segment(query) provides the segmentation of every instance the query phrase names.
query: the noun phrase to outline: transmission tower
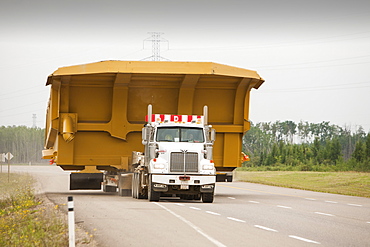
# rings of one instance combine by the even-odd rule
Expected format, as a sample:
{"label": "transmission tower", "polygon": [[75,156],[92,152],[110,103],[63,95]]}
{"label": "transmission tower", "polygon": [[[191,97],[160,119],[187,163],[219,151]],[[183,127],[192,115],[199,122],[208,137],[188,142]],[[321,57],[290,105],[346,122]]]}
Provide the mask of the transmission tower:
{"label": "transmission tower", "polygon": [[160,61],[164,60],[169,61],[171,60],[165,58],[161,56],[160,55],[161,46],[161,42],[167,43],[167,49],[169,45],[169,41],[161,37],[162,33],[163,34],[165,33],[157,32],[147,32],[152,36],[147,38],[143,41],[143,46],[145,46],[145,42],[151,42],[152,46],[152,56],[143,59],[141,60],[152,61]]}
{"label": "transmission tower", "polygon": [[33,123],[32,128],[36,128],[37,127],[36,124],[37,120],[36,122],[37,118],[36,114],[33,114],[33,118],[32,116],[33,120]]}

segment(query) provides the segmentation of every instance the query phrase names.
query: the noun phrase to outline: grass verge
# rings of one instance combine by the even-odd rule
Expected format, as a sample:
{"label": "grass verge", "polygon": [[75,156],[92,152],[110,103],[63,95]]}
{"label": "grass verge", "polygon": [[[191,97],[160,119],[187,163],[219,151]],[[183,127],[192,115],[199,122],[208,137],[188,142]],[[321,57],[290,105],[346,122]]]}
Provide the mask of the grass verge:
{"label": "grass verge", "polygon": [[355,196],[366,197],[370,198],[370,173],[344,172],[306,172],[284,171],[263,171],[259,172],[245,171],[237,171],[235,173],[235,179],[239,181],[249,182],[284,187],[308,190],[322,192],[339,194]]}
{"label": "grass verge", "polygon": [[34,180],[31,176],[11,173],[10,178],[8,183],[8,175],[2,172],[0,175],[0,246],[21,246],[25,247],[44,246],[50,246],[55,247],[64,246],[68,246],[68,233],[67,226],[62,218],[57,216],[57,207],[43,205],[41,200],[34,195],[33,186]]}

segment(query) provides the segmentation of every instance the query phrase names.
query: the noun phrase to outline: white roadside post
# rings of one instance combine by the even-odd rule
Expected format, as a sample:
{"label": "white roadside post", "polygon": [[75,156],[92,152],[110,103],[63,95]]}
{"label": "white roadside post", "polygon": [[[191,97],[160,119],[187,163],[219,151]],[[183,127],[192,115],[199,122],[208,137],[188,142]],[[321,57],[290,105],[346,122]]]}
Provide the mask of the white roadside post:
{"label": "white roadside post", "polygon": [[68,198],[68,219],[69,237],[69,247],[75,247],[75,222],[74,209],[74,205],[73,198],[74,197],[70,196]]}
{"label": "white roadside post", "polygon": [[[1,153],[0,156],[0,163],[4,162],[5,164],[5,153]],[[1,165],[1,174],[2,172],[2,163]]]}
{"label": "white roadside post", "polygon": [[9,180],[10,174],[10,162],[9,164],[10,161],[14,156],[9,152],[5,154],[5,158],[7,159],[8,167],[8,184],[9,182],[10,178]]}

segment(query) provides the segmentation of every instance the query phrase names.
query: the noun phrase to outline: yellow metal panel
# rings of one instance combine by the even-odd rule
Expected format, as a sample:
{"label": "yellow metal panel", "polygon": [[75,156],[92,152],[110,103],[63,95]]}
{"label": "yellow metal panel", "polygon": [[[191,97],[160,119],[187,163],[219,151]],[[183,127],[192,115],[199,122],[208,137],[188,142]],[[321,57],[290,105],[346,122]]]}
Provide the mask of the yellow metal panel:
{"label": "yellow metal panel", "polygon": [[[132,152],[132,150],[143,151],[143,146],[141,142],[141,132],[132,133],[132,132],[127,135],[127,142],[116,138],[112,138],[107,132],[77,132],[74,140],[72,141],[75,143],[74,152],[74,165],[99,166],[110,166],[121,167],[124,169],[128,167],[122,163],[122,157],[127,157],[130,163]],[[126,166],[126,167],[122,167],[122,164]]]}
{"label": "yellow metal panel", "polygon": [[180,89],[178,101],[178,107],[177,114],[181,114],[185,115],[189,114],[189,115],[193,114],[193,107],[194,97],[195,87],[199,81],[200,75],[185,75],[180,87]]}
{"label": "yellow metal panel", "polygon": [[223,167],[239,167],[241,162],[240,163],[241,143],[241,136],[243,135],[236,133],[225,133],[224,137],[224,141],[223,146],[224,144],[223,163]]}

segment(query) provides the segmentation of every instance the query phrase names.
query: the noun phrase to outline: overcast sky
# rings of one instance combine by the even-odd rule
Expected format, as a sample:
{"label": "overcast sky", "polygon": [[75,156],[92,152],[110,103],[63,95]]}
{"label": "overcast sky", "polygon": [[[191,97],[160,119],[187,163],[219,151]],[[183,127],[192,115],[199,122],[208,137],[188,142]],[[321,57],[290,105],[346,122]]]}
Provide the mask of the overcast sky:
{"label": "overcast sky", "polygon": [[45,127],[45,113],[50,88],[45,86],[47,76],[60,67],[106,60],[141,60],[152,55],[151,43],[143,41],[150,36],[147,32],[162,32],[162,38],[169,41],[161,43],[161,56],[173,61],[210,61],[255,70],[266,80],[259,90],[252,90],[250,120],[256,123],[280,120],[306,121],[317,123],[324,121],[339,125],[363,126],[367,133],[370,129],[370,0],[350,0],[346,1],[332,0],[279,0],[242,1],[238,0],[171,0],[161,1],[87,0],[39,1],[0,0],[0,126],[17,125],[33,126],[32,116],[36,114],[38,127]]}

